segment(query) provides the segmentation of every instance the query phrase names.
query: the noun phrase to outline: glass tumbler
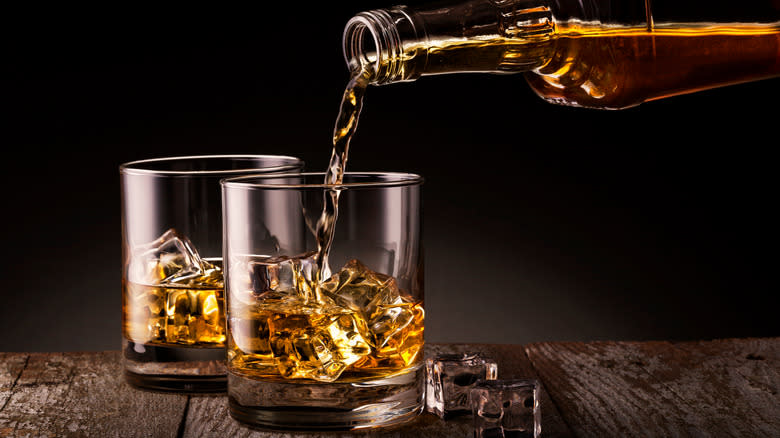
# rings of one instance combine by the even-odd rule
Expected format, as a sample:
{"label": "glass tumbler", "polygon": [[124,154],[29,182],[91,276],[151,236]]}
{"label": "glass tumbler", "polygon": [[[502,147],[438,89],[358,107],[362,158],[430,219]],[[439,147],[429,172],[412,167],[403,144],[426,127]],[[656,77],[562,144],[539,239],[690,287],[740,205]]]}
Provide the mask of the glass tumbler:
{"label": "glass tumbler", "polygon": [[224,392],[226,388],[225,351],[224,294],[222,262],[221,179],[231,176],[260,173],[301,172],[304,163],[299,158],[267,155],[223,155],[162,158],[130,162],[120,165],[122,236],[122,303],[123,355],[126,380],[134,386],[159,390],[191,392]]}
{"label": "glass tumbler", "polygon": [[[324,185],[324,173],[229,178],[223,181],[224,244],[227,323],[227,352],[229,413],[236,419],[264,429],[347,430],[399,424],[413,419],[422,409],[424,308],[423,303],[423,253],[421,235],[421,176],[401,173],[346,173],[341,185]],[[337,210],[324,210],[325,200],[337,199]],[[331,232],[323,232],[323,224],[335,224]],[[331,240],[326,258],[323,250]]]}

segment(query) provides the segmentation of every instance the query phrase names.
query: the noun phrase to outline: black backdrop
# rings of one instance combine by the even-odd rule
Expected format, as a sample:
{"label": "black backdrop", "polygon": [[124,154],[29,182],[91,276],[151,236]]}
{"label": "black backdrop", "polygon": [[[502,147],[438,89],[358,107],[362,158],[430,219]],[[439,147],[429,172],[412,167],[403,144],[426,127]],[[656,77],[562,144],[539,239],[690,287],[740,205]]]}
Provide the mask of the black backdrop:
{"label": "black backdrop", "polygon": [[[526,342],[547,340],[674,339],[777,335],[776,310],[769,297],[776,293],[776,165],[771,156],[778,143],[778,78],[647,103],[626,111],[606,112],[552,106],[535,97],[521,76],[453,75],[370,89],[349,162],[350,170],[410,171],[424,175],[427,332],[428,341]],[[117,350],[120,337],[120,237],[118,164],[135,159],[189,154],[276,153],[301,156],[310,170],[325,169],[338,102],[348,76],[339,45],[344,24],[355,12],[391,4],[375,1],[280,5],[279,9],[173,8],[126,6],[5,11],[3,101],[7,115],[4,125],[2,300],[0,307],[0,350]]]}

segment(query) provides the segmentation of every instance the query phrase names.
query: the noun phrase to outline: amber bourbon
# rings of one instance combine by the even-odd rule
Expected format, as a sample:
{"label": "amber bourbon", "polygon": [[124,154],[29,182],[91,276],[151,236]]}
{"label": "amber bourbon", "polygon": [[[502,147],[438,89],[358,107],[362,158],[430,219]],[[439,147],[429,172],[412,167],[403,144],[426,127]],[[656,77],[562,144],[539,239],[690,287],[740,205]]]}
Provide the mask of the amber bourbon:
{"label": "amber bourbon", "polygon": [[550,56],[545,63],[525,75],[532,88],[543,98],[554,103],[608,109],[626,108],[646,101],[718,87],[768,78],[780,75],[780,24],[720,23],[714,24],[656,23],[650,29],[620,26],[604,27],[573,25],[563,25],[559,36],[548,43]]}
{"label": "amber bourbon", "polygon": [[224,330],[224,319],[222,315],[223,301],[223,289],[195,284],[179,286],[163,286],[147,285],[127,282],[124,288],[123,312],[124,316],[124,333],[126,338],[138,343],[158,345],[200,347],[210,348],[224,346],[225,337]]}
{"label": "amber bourbon", "polygon": [[371,270],[357,260],[352,260],[319,287],[313,283],[316,252],[302,257],[247,258],[236,263],[243,264],[244,279],[231,279],[231,309],[228,357],[230,369],[240,374],[265,380],[309,379],[321,382],[358,382],[388,377],[406,372],[418,366],[422,358],[424,311],[422,303],[400,290],[394,278]]}

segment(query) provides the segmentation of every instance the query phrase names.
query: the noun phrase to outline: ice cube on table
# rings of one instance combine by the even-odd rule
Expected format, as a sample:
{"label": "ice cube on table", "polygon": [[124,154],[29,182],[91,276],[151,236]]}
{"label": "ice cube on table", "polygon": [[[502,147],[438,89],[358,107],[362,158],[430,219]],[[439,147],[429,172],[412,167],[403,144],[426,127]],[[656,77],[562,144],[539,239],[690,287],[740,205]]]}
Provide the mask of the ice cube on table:
{"label": "ice cube on table", "polygon": [[475,438],[498,437],[519,437],[538,438],[541,433],[541,416],[538,397],[539,383],[533,379],[516,379],[512,380],[481,380],[470,391],[470,402],[474,420]]}
{"label": "ice cube on table", "polygon": [[175,229],[169,229],[154,241],[133,248],[128,269],[128,280],[135,283],[149,285],[171,285],[191,287],[210,287],[219,288],[223,287],[223,281],[221,269],[208,261],[202,259],[193,245],[186,237],[181,235]]}
{"label": "ice cube on table", "polygon": [[459,354],[445,354],[426,359],[426,410],[442,418],[446,418],[471,413],[469,402],[469,390],[480,380],[495,380],[497,376],[497,365],[492,359],[485,357],[479,353],[468,352]]}

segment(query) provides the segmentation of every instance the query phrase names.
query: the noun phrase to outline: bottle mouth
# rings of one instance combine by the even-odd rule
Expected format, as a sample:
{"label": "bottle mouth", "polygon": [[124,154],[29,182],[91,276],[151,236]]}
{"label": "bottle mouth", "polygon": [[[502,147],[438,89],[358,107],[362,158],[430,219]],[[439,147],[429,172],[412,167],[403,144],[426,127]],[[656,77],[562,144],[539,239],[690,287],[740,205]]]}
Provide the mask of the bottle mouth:
{"label": "bottle mouth", "polygon": [[381,55],[378,48],[380,45],[377,35],[378,31],[375,20],[364,11],[348,21],[345,27],[342,39],[343,48],[343,52],[346,64],[351,71],[368,66],[372,66],[374,71],[378,70]]}
{"label": "bottle mouth", "polygon": [[373,72],[371,83],[380,84],[414,79],[405,77],[403,66],[405,60],[404,51],[404,42],[416,41],[418,32],[410,16],[404,7],[395,7],[390,9],[380,9],[361,12],[349,20],[345,27],[342,39],[343,53],[347,64],[351,71],[358,69],[369,69]]}

